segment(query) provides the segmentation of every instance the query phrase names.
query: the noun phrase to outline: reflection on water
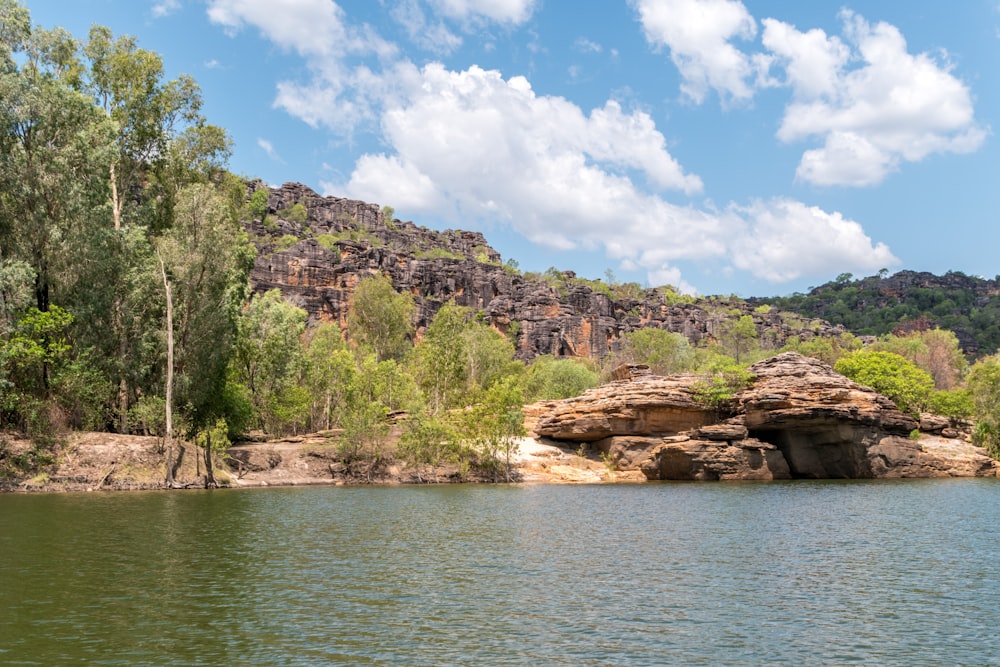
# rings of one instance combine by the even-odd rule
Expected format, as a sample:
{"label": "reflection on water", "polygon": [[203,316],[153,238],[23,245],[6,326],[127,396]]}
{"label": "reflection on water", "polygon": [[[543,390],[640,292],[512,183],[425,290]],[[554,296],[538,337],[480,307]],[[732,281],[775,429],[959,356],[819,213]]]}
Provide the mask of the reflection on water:
{"label": "reflection on water", "polygon": [[1000,642],[994,629],[1000,614],[1000,564],[996,558],[1000,487],[995,480],[943,480],[605,486],[471,486],[289,489],[0,497],[0,665],[320,665],[324,664],[423,665],[745,665],[749,664],[1000,665]]}

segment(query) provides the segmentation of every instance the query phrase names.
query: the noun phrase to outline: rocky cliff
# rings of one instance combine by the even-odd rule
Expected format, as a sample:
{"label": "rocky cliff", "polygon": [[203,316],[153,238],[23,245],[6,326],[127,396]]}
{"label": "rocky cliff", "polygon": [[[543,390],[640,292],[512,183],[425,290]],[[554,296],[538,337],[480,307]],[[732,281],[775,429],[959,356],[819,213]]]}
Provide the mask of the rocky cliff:
{"label": "rocky cliff", "polygon": [[[744,302],[715,299],[692,302],[667,289],[634,290],[628,296],[602,283],[577,279],[573,272],[553,272],[533,277],[502,265],[500,256],[479,232],[431,230],[405,221],[387,218],[376,204],[319,195],[301,184],[287,184],[269,191],[266,216],[248,222],[247,228],[259,251],[251,276],[254,289],[260,293],[278,287],[289,300],[307,310],[311,318],[336,321],[345,326],[351,295],[361,278],[381,272],[390,277],[397,291],[412,293],[417,306],[416,325],[418,333],[428,324],[442,304],[450,300],[482,312],[492,327],[514,338],[519,357],[526,359],[543,354],[599,359],[615,349],[622,334],[643,327],[656,327],[685,335],[693,343],[716,337],[722,323],[744,314],[752,315],[761,339],[778,348],[790,336],[834,335],[844,330],[819,321],[786,321],[777,311],[755,310]],[[264,187],[256,182],[250,189]]]}
{"label": "rocky cliff", "polygon": [[[721,408],[711,407],[698,397],[698,379],[692,376],[662,377],[643,375],[610,383],[576,398],[545,403],[534,408],[537,419],[533,430],[540,436],[563,442],[585,443],[601,451],[622,470],[640,470],[649,479],[719,480],[724,479],[856,478],[963,476],[997,476],[998,465],[980,449],[955,438],[942,438],[947,422],[929,419],[919,422],[898,410],[891,400],[836,373],[828,364],[793,353],[785,353],[751,366],[755,381]],[[922,428],[920,440],[909,436]]]}

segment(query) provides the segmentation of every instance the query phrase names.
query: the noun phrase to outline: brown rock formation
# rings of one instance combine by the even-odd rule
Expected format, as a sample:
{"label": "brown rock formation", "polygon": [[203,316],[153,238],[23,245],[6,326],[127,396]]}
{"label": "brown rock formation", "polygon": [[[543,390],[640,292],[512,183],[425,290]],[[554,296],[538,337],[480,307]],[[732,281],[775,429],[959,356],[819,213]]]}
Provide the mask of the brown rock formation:
{"label": "brown rock formation", "polygon": [[639,469],[650,479],[741,479],[996,476],[997,463],[969,444],[925,435],[918,442],[907,437],[919,424],[901,411],[887,398],[838,374],[825,363],[793,353],[785,353],[751,366],[756,381],[735,398],[733,412],[727,418],[697,401],[692,387],[694,376],[664,378],[640,375],[631,380],[615,381],[573,399],[546,403],[533,430],[542,437],[579,442],[592,442],[622,469]]}
{"label": "brown rock formation", "polygon": [[[647,289],[635,298],[615,294],[603,284],[579,280],[572,271],[531,279],[501,265],[501,258],[480,233],[450,230],[439,232],[398,220],[387,220],[377,205],[353,200],[320,196],[305,186],[292,183],[269,191],[267,217],[246,224],[259,252],[250,278],[257,293],[278,287],[287,298],[306,310],[313,319],[334,320],[345,326],[351,295],[361,278],[380,272],[389,276],[398,291],[412,293],[417,305],[416,325],[418,332],[429,323],[441,305],[449,300],[483,312],[489,322],[503,334],[515,327],[518,355],[526,360],[542,354],[600,359],[615,349],[622,334],[643,327],[655,327],[683,334],[694,343],[715,337],[719,327],[737,311],[753,316],[761,338],[779,347],[789,336],[833,335],[844,330],[811,322],[790,326],[777,312],[759,313],[743,302],[705,301],[696,303],[678,302],[676,294]],[[301,203],[308,213],[304,222],[293,221],[292,208]],[[251,191],[264,185],[252,183]]]}

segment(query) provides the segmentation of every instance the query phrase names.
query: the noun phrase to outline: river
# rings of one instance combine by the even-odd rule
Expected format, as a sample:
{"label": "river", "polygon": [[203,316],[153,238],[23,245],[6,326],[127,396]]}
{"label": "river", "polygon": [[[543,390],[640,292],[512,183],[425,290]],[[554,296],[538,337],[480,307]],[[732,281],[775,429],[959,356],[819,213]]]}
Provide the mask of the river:
{"label": "river", "polygon": [[321,488],[0,496],[0,665],[1000,665],[1000,482],[964,480],[603,485],[589,486],[530,485]]}

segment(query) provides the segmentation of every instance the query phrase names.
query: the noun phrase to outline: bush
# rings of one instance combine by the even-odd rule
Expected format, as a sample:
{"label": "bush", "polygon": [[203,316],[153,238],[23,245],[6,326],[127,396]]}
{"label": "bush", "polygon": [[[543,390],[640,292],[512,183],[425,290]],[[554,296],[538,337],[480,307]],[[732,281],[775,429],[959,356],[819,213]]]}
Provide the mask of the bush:
{"label": "bush", "polygon": [[719,410],[725,410],[730,408],[737,393],[751,385],[756,377],[751,372],[731,359],[724,357],[720,357],[715,360],[702,379],[694,384],[695,400],[701,404]]}
{"label": "bush", "polygon": [[931,375],[903,357],[891,352],[867,350],[863,349],[837,360],[835,370],[858,383],[869,387],[894,401],[900,410],[910,413],[915,413],[926,406],[935,382]]}
{"label": "bush", "polygon": [[557,359],[547,355],[537,357],[528,368],[525,384],[526,400],[530,401],[562,399],[578,396],[588,389],[595,387],[599,384],[599,373],[585,361],[574,359]]}

